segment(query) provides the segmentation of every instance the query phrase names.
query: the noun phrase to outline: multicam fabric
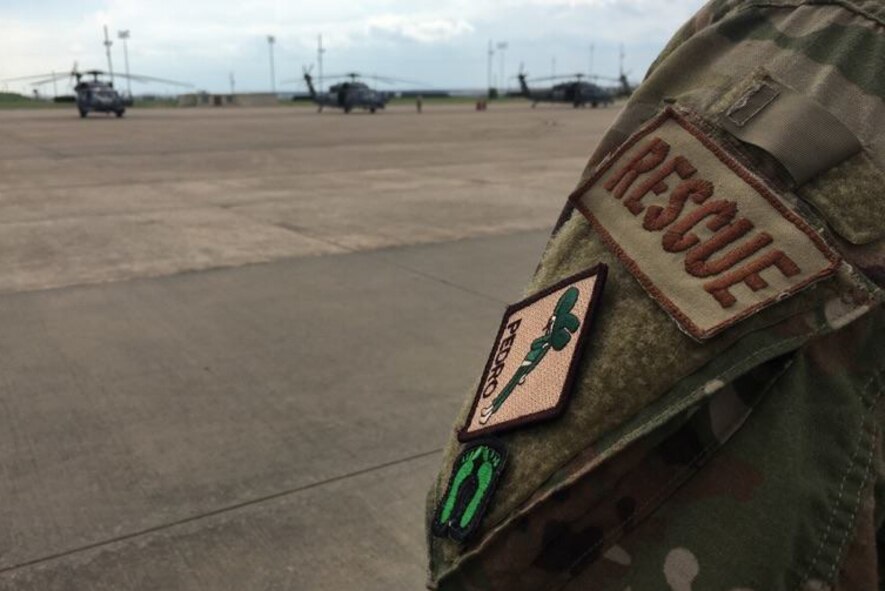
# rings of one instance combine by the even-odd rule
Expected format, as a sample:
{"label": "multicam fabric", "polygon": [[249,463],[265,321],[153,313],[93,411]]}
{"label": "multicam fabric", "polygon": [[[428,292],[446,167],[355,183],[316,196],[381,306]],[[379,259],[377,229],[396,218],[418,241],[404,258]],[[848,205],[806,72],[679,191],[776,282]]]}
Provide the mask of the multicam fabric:
{"label": "multicam fabric", "polygon": [[[466,543],[429,537],[429,587],[444,590],[501,589],[799,591],[858,591],[878,588],[877,535],[885,519],[885,460],[881,444],[885,413],[880,402],[885,386],[885,239],[885,1],[718,0],[710,3],[675,35],[591,158],[584,176],[589,178],[604,159],[667,105],[691,111],[708,123],[711,136],[782,192],[786,204],[843,257],[836,273],[700,343],[684,333],[639,284],[582,215],[566,208],[527,292],[533,294],[598,262],[610,266],[591,349],[582,356],[568,412],[554,421],[500,435],[509,455],[508,468],[474,537]],[[799,185],[775,157],[730,135],[718,122],[759,80],[771,80],[818,103],[854,134],[863,149]],[[429,493],[428,525],[462,445],[453,436],[443,459],[442,474]],[[465,424],[469,402],[454,424]]]}

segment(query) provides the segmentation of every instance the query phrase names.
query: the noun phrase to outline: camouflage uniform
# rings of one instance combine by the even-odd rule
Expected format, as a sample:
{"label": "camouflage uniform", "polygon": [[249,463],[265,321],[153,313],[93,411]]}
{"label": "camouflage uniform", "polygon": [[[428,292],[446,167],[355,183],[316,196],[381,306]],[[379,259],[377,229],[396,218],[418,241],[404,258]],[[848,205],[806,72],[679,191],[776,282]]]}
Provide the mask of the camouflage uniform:
{"label": "camouflage uniform", "polygon": [[[702,341],[687,335],[638,282],[581,212],[566,207],[526,293],[531,294],[600,261],[609,267],[607,284],[567,411],[560,418],[516,429],[500,436],[509,461],[476,534],[464,543],[431,534],[430,524],[462,444],[453,438],[445,452],[441,472],[428,497],[429,588],[444,590],[526,589],[722,591],[872,590],[879,587],[877,535],[885,536],[885,466],[881,439],[885,408],[879,403],[885,386],[885,172],[885,3],[881,0],[713,0],[682,28],[663,51],[588,163],[584,178],[666,105],[692,112],[713,136],[780,191],[791,208],[816,229],[843,259],[834,274]],[[728,131],[721,123],[766,79],[810,109],[783,129],[762,132],[761,140]],[[821,107],[857,140],[857,149],[827,160],[791,139],[793,130],[812,132]],[[469,404],[457,421],[463,425]]]}

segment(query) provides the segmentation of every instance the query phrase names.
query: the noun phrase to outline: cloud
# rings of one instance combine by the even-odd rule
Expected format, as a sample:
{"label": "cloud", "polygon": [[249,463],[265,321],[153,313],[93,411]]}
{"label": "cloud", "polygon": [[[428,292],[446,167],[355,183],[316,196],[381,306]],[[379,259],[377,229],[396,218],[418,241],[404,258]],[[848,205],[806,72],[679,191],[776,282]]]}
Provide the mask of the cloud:
{"label": "cloud", "polygon": [[82,67],[104,67],[106,60],[101,42],[102,26],[106,23],[112,36],[115,66],[122,63],[122,46],[116,38],[117,29],[132,29],[129,52],[133,72],[188,81],[208,90],[224,90],[230,72],[236,72],[238,89],[265,90],[269,81],[266,34],[276,35],[277,71],[281,79],[297,77],[303,64],[315,62],[317,35],[323,34],[327,68],[375,71],[398,77],[423,79],[442,86],[479,87],[486,83],[486,47],[489,40],[509,42],[505,66],[508,80],[522,61],[529,70],[546,73],[555,59],[557,72],[587,70],[590,43],[596,44],[595,70],[609,74],[618,70],[618,45],[625,44],[629,68],[639,76],[679,25],[701,6],[704,0],[368,0],[360,3],[349,0],[103,0],[43,0],[39,3],[17,0],[15,8],[0,0],[0,51],[6,58],[0,62],[0,79],[66,68],[76,59]]}
{"label": "cloud", "polygon": [[474,28],[471,24],[462,19],[423,17],[392,15],[385,15],[368,19],[367,30],[370,36],[379,35],[389,38],[407,40],[422,43],[436,43],[449,41],[459,36],[473,32]]}

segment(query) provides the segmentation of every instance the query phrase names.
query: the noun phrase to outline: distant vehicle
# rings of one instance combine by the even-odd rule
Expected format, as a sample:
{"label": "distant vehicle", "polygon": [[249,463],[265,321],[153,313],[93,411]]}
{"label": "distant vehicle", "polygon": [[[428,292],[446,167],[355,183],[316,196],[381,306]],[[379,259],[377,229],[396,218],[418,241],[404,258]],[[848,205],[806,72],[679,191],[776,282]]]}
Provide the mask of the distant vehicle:
{"label": "distant vehicle", "polygon": [[[570,75],[549,77],[530,80],[535,82],[566,80],[555,84],[551,88],[534,89],[530,88],[526,72],[520,72],[518,76],[521,91],[520,95],[532,101],[533,108],[540,102],[567,103],[576,108],[585,106],[589,104],[594,108],[611,104],[616,96],[612,90],[584,80],[587,76],[581,73]],[[602,78],[595,75],[593,78]]]}
{"label": "distant vehicle", "polygon": [[[76,104],[81,118],[85,118],[90,112],[112,113],[119,117],[123,116],[127,107],[132,106],[133,100],[131,96],[119,92],[115,89],[111,80],[99,78],[109,76],[106,72],[99,70],[94,70],[79,71],[75,65],[69,73],[56,73],[22,77],[4,80],[5,82],[38,79],[29,84],[35,87],[71,78],[75,80],[74,90],[76,94]],[[139,82],[158,82],[178,86],[191,86],[184,83],[141,75],[114,74],[114,77],[126,78]],[[83,80],[89,75],[93,78]]]}
{"label": "distant vehicle", "polygon": [[[360,79],[368,79],[385,84],[398,84],[417,85],[429,90],[423,91],[433,93],[432,87],[421,82],[374,75],[369,76],[353,72],[341,75],[324,76],[324,80],[344,80],[330,86],[327,92],[317,91],[311,72],[312,68],[303,68],[303,80],[307,87],[309,97],[318,107],[318,112],[322,112],[327,107],[340,109],[349,114],[353,109],[362,109],[374,113],[380,109],[384,109],[389,101],[396,93],[374,89]],[[283,83],[298,83],[300,80],[288,80]]]}
{"label": "distant vehicle", "polygon": [[[325,107],[341,109],[346,113],[350,113],[353,109],[358,108],[374,113],[380,109],[384,109],[391,96],[391,93],[375,90],[358,79],[363,78],[359,73],[353,72],[336,76],[326,76],[325,79],[332,80],[344,79],[344,81],[331,85],[328,92],[317,92],[309,69],[304,69],[303,75],[311,100],[318,105],[318,111],[322,112]],[[382,81],[393,80],[374,76],[373,79]]]}

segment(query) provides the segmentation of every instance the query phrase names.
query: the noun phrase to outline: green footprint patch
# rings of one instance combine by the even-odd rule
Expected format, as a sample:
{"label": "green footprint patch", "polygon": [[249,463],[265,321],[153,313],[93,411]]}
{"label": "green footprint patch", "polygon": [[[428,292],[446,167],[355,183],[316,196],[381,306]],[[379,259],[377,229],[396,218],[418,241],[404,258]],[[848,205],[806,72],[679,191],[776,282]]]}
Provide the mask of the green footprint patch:
{"label": "green footprint patch", "polygon": [[458,541],[465,541],[474,533],[494,492],[505,465],[506,455],[505,449],[496,443],[485,442],[472,445],[463,450],[454,463],[453,469],[445,494],[441,500],[435,514],[432,529],[433,534],[440,537],[449,537]]}

